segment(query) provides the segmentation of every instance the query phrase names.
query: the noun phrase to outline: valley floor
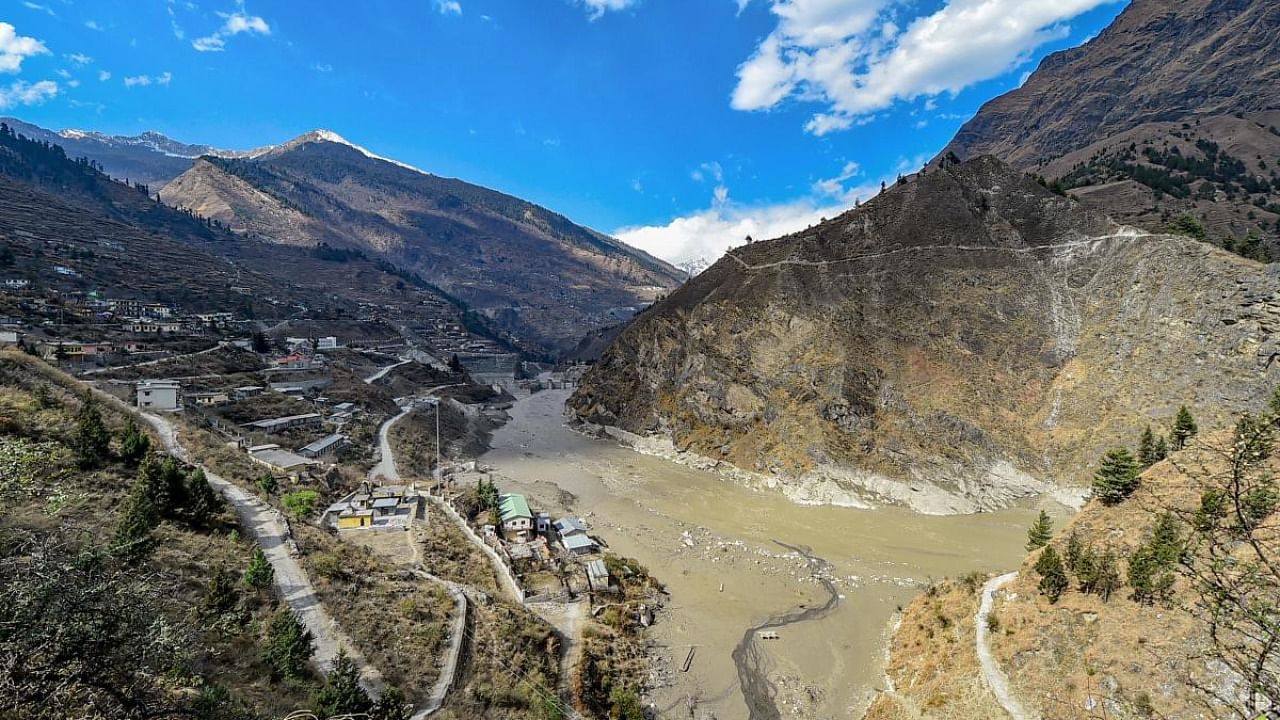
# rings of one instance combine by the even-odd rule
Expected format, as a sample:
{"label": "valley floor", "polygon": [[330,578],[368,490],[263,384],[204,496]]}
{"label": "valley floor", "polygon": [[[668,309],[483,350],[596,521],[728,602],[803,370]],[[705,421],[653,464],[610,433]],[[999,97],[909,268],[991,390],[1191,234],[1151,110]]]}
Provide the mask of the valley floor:
{"label": "valley floor", "polygon": [[[630,451],[613,443],[586,437],[565,426],[563,408],[569,391],[548,390],[517,402],[509,423],[494,433],[491,450],[480,459],[495,469],[500,487],[528,494],[537,506],[584,517],[614,552],[640,560],[672,593],[668,607],[651,633],[656,642],[650,697],[662,716],[769,718],[821,718],[858,716],[885,686],[883,660],[892,617],[931,579],[1016,568],[1022,560],[1025,531],[1036,509],[1028,506],[980,515],[936,517],[890,507],[870,510],[790,504],[780,493],[750,490],[709,473]],[[681,669],[692,647],[695,655],[688,673]]]}

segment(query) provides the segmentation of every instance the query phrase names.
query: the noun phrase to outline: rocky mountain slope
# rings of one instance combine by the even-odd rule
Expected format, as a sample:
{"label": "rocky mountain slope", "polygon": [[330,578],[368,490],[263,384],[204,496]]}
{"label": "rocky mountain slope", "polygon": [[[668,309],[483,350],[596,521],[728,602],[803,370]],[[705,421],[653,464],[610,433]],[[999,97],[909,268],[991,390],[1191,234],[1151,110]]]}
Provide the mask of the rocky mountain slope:
{"label": "rocky mountain slope", "polygon": [[1084,45],[1048,56],[1020,88],[987,103],[957,134],[941,156],[953,153],[962,160],[988,153],[1060,183],[1092,207],[1152,230],[1166,228],[1172,216],[1188,212],[1202,219],[1214,239],[1246,237],[1251,231],[1274,239],[1280,231],[1280,180],[1275,167],[1280,157],[1280,62],[1276,58],[1276,38],[1280,31],[1280,6],[1269,0],[1134,0],[1104,32]]}
{"label": "rocky mountain slope", "polygon": [[372,251],[421,275],[489,316],[499,325],[532,342],[549,347],[570,347],[588,330],[617,323],[680,282],[683,274],[665,263],[536,205],[457,180],[438,177],[373,155],[327,131],[315,131],[291,142],[237,159],[206,157],[160,191],[166,202],[221,221],[238,232],[277,243],[312,246],[320,243]]}
{"label": "rocky mountain slope", "polygon": [[1000,505],[1012,496],[1085,483],[1103,449],[1130,438],[1152,419],[1167,417],[1184,401],[1198,407],[1206,423],[1254,404],[1261,388],[1280,380],[1275,332],[1280,329],[1280,277],[1267,267],[1184,237],[1146,234],[1117,225],[991,157],[934,169],[831,221],[794,235],[738,248],[639,317],[612,345],[569,402],[578,419],[653,438],[647,443],[768,478],[800,501],[853,503],[867,498],[900,502],[928,512],[962,512]]}
{"label": "rocky mountain slope", "polygon": [[98,132],[69,129],[55,132],[11,117],[7,117],[0,120],[28,138],[60,145],[71,158],[87,157],[101,165],[105,173],[117,179],[159,187],[189,169],[196,158],[211,154],[221,155],[236,154],[206,145],[182,143],[157,132],[149,131],[136,136],[115,136]]}

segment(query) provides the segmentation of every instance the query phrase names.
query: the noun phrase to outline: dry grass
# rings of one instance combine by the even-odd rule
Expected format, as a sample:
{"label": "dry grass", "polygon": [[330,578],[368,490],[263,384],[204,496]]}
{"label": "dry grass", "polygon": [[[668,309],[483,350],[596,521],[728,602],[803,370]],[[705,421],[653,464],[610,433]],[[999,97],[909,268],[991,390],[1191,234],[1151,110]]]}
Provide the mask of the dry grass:
{"label": "dry grass", "polygon": [[966,578],[961,581],[945,580],[927,590],[904,610],[899,627],[893,639],[886,674],[892,679],[895,691],[878,696],[866,714],[867,720],[913,720],[927,718],[963,720],[982,720],[1004,716],[1002,710],[982,679],[974,644],[974,618],[979,604],[981,583],[986,579]]}
{"label": "dry grass", "polygon": [[[254,545],[233,540],[234,514],[224,511],[207,531],[196,531],[182,523],[163,522],[155,531],[156,547],[142,571],[168,601],[164,606],[154,608],[155,614],[192,628],[196,639],[189,649],[190,673],[227,689],[236,702],[270,716],[281,716],[307,704],[309,688],[298,683],[271,683],[269,670],[259,661],[259,639],[266,620],[274,613],[278,600],[269,592],[238,586],[239,602],[228,618],[203,618],[197,613],[207,585],[220,568],[238,576],[248,564]],[[120,509],[134,476],[133,468],[111,461],[92,471],[79,470],[64,443],[70,438],[84,387],[47,365],[17,353],[0,352],[0,427],[0,445],[39,443],[55,449],[17,493],[6,493],[7,512],[0,516],[0,531],[6,535],[57,532],[82,541],[108,542],[115,530]],[[116,432],[124,425],[125,414],[113,403],[98,403],[106,426]],[[42,407],[33,394],[38,386],[44,388],[51,401]]]}
{"label": "dry grass", "polygon": [[371,663],[380,670],[388,682],[401,688],[415,705],[425,700],[440,672],[439,664],[448,636],[453,601],[444,589],[415,577],[367,547],[343,541],[311,526],[299,524],[294,526],[304,565],[325,605]]}

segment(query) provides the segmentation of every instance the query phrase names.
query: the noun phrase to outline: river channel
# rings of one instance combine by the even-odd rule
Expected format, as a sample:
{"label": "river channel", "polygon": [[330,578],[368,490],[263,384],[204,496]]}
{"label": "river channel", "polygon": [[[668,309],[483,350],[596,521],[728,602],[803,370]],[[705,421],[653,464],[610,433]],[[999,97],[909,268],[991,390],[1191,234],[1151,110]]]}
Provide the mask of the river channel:
{"label": "river channel", "polygon": [[[896,508],[858,509],[794,504],[774,492],[751,490],[715,475],[582,435],[565,426],[563,410],[568,391],[550,389],[520,400],[511,411],[512,420],[495,433],[491,450],[480,459],[498,474],[503,492],[526,492],[535,508],[582,516],[613,551],[638,559],[670,590],[670,604],[652,631],[667,660],[653,678],[658,686],[652,698],[663,718],[715,717],[723,720],[789,718],[857,718],[883,683],[885,644],[896,609],[910,601],[931,578],[1010,570],[1021,562],[1027,529],[1040,505],[1032,503],[999,512],[965,516],[927,516]],[[1047,499],[1042,502],[1055,516],[1067,511]],[[692,646],[695,658],[688,672],[680,670]]]}

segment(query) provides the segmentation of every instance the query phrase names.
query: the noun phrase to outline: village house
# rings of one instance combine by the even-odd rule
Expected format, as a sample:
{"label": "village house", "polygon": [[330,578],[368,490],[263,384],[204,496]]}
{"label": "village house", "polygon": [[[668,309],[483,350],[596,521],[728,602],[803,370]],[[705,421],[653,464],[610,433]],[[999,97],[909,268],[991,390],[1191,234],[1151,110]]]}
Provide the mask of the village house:
{"label": "village house", "polygon": [[115,347],[108,343],[90,343],[72,340],[60,340],[56,341],[39,343],[37,347],[39,353],[42,358],[49,361],[65,359],[75,362],[85,362],[112,353]]}
{"label": "village house", "polygon": [[337,451],[346,446],[348,437],[339,433],[334,433],[311,443],[298,450],[298,454],[304,457],[314,459],[332,457]]}
{"label": "village house", "polygon": [[332,350],[339,349],[338,338],[334,336],[329,336],[325,337],[317,338],[316,349],[319,350]]}
{"label": "village house", "polygon": [[404,527],[416,516],[421,499],[417,492],[396,486],[375,487],[363,482],[360,489],[328,507],[321,519],[322,524],[342,530],[365,529],[383,529]]}
{"label": "village house", "polygon": [[121,326],[125,331],[130,332],[144,334],[176,334],[182,332],[184,329],[183,323],[177,321],[163,320],[153,320],[137,319],[125,323]]}
{"label": "village house", "polygon": [[307,370],[315,368],[317,365],[312,359],[298,352],[295,352],[276,359],[273,363],[276,369],[285,370]]}
{"label": "village house", "polygon": [[141,409],[173,411],[181,408],[181,387],[179,382],[172,380],[144,380],[137,383],[136,388],[136,406]]}
{"label": "village house", "polygon": [[296,428],[318,427],[321,423],[321,415],[317,413],[302,414],[261,420],[244,424],[243,427],[270,433]]}
{"label": "village house", "polygon": [[561,538],[561,544],[570,555],[577,556],[593,554],[599,551],[599,545],[595,540],[586,535],[572,535]]}
{"label": "village house", "polygon": [[282,448],[276,444],[268,444],[248,448],[248,454],[251,460],[270,469],[275,472],[288,475],[300,471],[306,467],[315,464],[316,461],[295,454]]}
{"label": "village house", "polygon": [[586,563],[586,571],[589,587],[594,592],[611,592],[615,589],[611,586],[608,569],[603,559],[595,559]]}
{"label": "village house", "polygon": [[21,335],[15,331],[0,331],[0,345],[15,345],[19,343]]}
{"label": "village house", "polygon": [[235,400],[242,400],[260,395],[265,389],[263,386],[243,386],[242,387],[238,387],[233,390],[233,396]]}
{"label": "village house", "polygon": [[533,529],[533,521],[534,517],[524,496],[519,494],[504,494],[499,496],[499,511],[502,531],[504,536],[523,542],[528,540]]}
{"label": "village house", "polygon": [[230,396],[225,391],[215,391],[211,392],[198,392],[186,393],[185,397],[199,406],[216,406],[229,403],[231,400]]}

